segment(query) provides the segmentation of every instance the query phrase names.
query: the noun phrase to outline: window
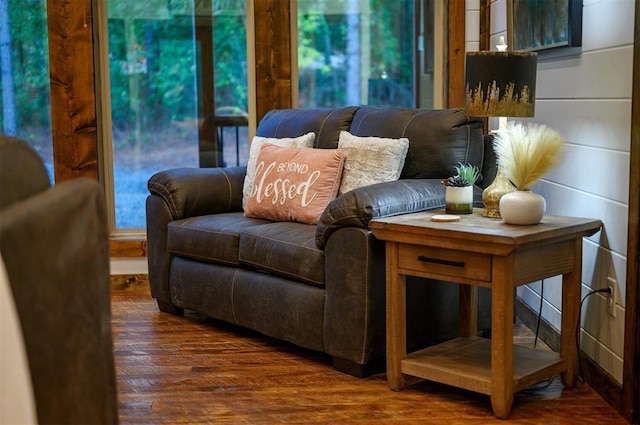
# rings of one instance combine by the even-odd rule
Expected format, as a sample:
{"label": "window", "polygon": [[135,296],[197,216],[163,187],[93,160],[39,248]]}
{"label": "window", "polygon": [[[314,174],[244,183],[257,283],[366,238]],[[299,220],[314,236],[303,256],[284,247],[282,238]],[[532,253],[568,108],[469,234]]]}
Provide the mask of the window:
{"label": "window", "polygon": [[414,0],[381,1],[377,0],[298,0],[298,53],[299,75],[299,103],[301,107],[322,107],[346,105],[396,106],[415,107],[415,49]]}
{"label": "window", "polygon": [[0,0],[0,56],[2,73],[0,82],[2,95],[0,100],[2,107],[0,112],[1,132],[22,138],[34,148],[42,158],[48,171],[52,183],[54,179],[53,170],[53,154],[51,122],[49,72],[49,61],[46,8],[46,0],[15,1]]}
{"label": "window", "polygon": [[219,0],[210,2],[172,1],[158,3],[133,0],[109,0],[106,7],[108,36],[108,92],[102,95],[109,98],[111,122],[105,139],[113,141],[106,149],[106,158],[112,158],[112,168],[104,175],[113,179],[111,195],[115,209],[115,226],[117,230],[145,228],[145,200],[148,194],[147,181],[157,171],[178,167],[213,167],[246,163],[247,142],[238,140],[246,137],[247,83],[245,0]]}

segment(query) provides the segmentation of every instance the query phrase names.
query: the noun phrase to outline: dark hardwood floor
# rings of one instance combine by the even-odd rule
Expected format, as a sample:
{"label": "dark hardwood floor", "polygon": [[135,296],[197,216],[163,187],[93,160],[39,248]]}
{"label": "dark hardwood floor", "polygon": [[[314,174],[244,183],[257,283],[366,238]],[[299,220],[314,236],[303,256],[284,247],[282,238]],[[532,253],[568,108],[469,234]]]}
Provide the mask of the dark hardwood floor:
{"label": "dark hardwood floor", "polygon": [[[313,423],[336,424],[486,424],[506,422],[493,418],[488,396],[429,382],[422,382],[398,392],[389,390],[383,373],[363,379],[355,378],[335,371],[328,356],[299,348],[242,328],[191,313],[178,317],[159,312],[155,302],[150,296],[146,276],[113,276],[112,281],[112,317],[117,377],[120,420],[122,424],[234,423],[239,424],[304,424]],[[585,383],[571,390],[564,390],[557,376],[552,382],[541,383],[518,393],[508,422],[520,424],[624,424],[624,419]],[[533,334],[523,326],[517,326],[517,337],[520,343],[533,344]]]}

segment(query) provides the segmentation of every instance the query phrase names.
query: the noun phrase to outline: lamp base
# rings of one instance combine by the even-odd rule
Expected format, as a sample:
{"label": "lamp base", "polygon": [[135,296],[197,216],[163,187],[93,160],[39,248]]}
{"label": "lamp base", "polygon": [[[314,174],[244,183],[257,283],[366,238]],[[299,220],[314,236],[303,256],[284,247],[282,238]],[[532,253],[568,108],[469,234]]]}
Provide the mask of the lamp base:
{"label": "lamp base", "polygon": [[499,164],[496,176],[493,182],[483,191],[482,198],[484,209],[483,216],[491,218],[502,218],[499,209],[500,198],[506,194],[516,190],[504,173],[503,166],[502,168]]}

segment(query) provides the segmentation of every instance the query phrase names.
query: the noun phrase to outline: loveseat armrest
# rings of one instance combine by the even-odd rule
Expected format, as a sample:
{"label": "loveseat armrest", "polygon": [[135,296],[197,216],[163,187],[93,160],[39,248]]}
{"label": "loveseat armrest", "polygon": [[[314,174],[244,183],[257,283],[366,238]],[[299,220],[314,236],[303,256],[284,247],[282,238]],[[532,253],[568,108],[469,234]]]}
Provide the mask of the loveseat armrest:
{"label": "loveseat armrest", "polygon": [[[0,211],[0,249],[6,268],[23,335],[37,412],[37,423],[118,423],[118,410],[112,337],[109,271],[109,236],[103,190],[96,181],[88,178],[75,178],[38,192],[11,204]],[[7,180],[3,179],[0,186],[4,191]],[[10,155],[18,162],[13,151]],[[22,174],[27,181],[31,176]]]}
{"label": "loveseat armrest", "polygon": [[423,211],[444,207],[445,187],[439,179],[404,179],[361,187],[340,195],[329,204],[322,214],[318,222],[316,233],[316,246],[320,249],[324,249],[328,239],[334,232],[343,227],[354,227],[367,228],[371,219]]}
{"label": "loveseat armrest", "polygon": [[242,211],[242,192],[246,168],[242,167],[218,168],[177,168],[158,172],[149,179],[148,184],[149,192],[162,198],[167,205],[173,220],[178,219],[209,214]]}

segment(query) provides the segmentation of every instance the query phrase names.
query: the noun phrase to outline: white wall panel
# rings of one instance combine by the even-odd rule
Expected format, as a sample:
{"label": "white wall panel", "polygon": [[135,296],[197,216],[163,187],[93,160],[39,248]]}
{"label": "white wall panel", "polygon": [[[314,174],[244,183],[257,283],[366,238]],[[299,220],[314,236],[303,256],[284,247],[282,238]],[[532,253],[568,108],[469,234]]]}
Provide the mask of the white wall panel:
{"label": "white wall panel", "polygon": [[465,25],[465,38],[467,42],[472,42],[476,41],[479,42],[480,24],[480,15],[479,10],[467,10],[465,17],[466,24]]}
{"label": "white wall panel", "polygon": [[[581,327],[587,332],[619,357],[623,357],[624,347],[624,314],[618,314],[623,310],[618,310],[615,318],[609,315],[607,311],[607,300],[604,294],[596,293],[591,295],[585,300],[581,313]],[[587,291],[583,296],[588,293]]]}
{"label": "white wall panel", "polygon": [[622,376],[623,360],[602,344],[597,341],[594,337],[583,331],[581,334],[581,349],[613,378],[619,383],[622,383]]}
{"label": "white wall panel", "polygon": [[533,190],[545,197],[547,208],[547,214],[580,217],[597,218],[603,221],[604,230],[589,238],[613,251],[626,256],[627,246],[627,229],[628,209],[627,205],[597,197],[592,195],[547,182],[543,182]]}
{"label": "white wall panel", "polygon": [[148,266],[146,257],[134,258],[130,258],[112,257],[110,260],[110,275],[131,274],[148,274]]}
{"label": "white wall panel", "polygon": [[507,28],[506,11],[507,5],[506,0],[496,0],[491,3],[490,8],[491,19],[490,28],[490,36],[500,32],[506,32]]}
{"label": "white wall panel", "polygon": [[601,51],[588,52],[578,56],[567,57],[549,61],[538,61],[538,69],[536,87],[536,99],[591,99],[595,98],[610,99],[629,99],[631,95],[632,85],[633,45]]}
{"label": "white wall panel", "polygon": [[583,283],[592,289],[598,289],[607,287],[608,283],[607,278],[611,277],[616,280],[617,286],[617,302],[623,309],[626,304],[626,293],[625,289],[626,275],[626,257],[606,249],[590,240],[586,240],[583,244],[583,266],[582,279]]}
{"label": "white wall panel", "polygon": [[480,0],[466,0],[466,2],[465,6],[467,10],[479,10],[480,8]]}
{"label": "white wall panel", "polygon": [[[623,203],[628,202],[629,186],[629,166],[630,156],[628,152],[616,151],[570,144],[566,144],[563,154],[562,163],[546,175],[545,179],[570,188],[597,195],[603,198]],[[577,165],[579,169],[575,170]]]}
{"label": "white wall panel", "polygon": [[525,120],[546,124],[558,131],[566,138],[569,143],[578,143],[583,145],[630,152],[631,104],[631,99],[543,99],[537,98],[536,103],[535,117]]}
{"label": "white wall panel", "polygon": [[465,45],[465,52],[472,52],[479,51],[479,41],[474,41],[476,42],[466,42]]}
{"label": "white wall panel", "polygon": [[633,44],[634,12],[634,0],[583,0],[583,23],[582,46],[583,51],[588,51]]}
{"label": "white wall panel", "polygon": [[[533,311],[537,312],[539,308],[540,296],[525,285],[517,288],[517,296],[530,307]],[[561,329],[561,312],[548,303],[544,303],[543,306],[543,316],[547,322],[553,326],[557,330]]]}

